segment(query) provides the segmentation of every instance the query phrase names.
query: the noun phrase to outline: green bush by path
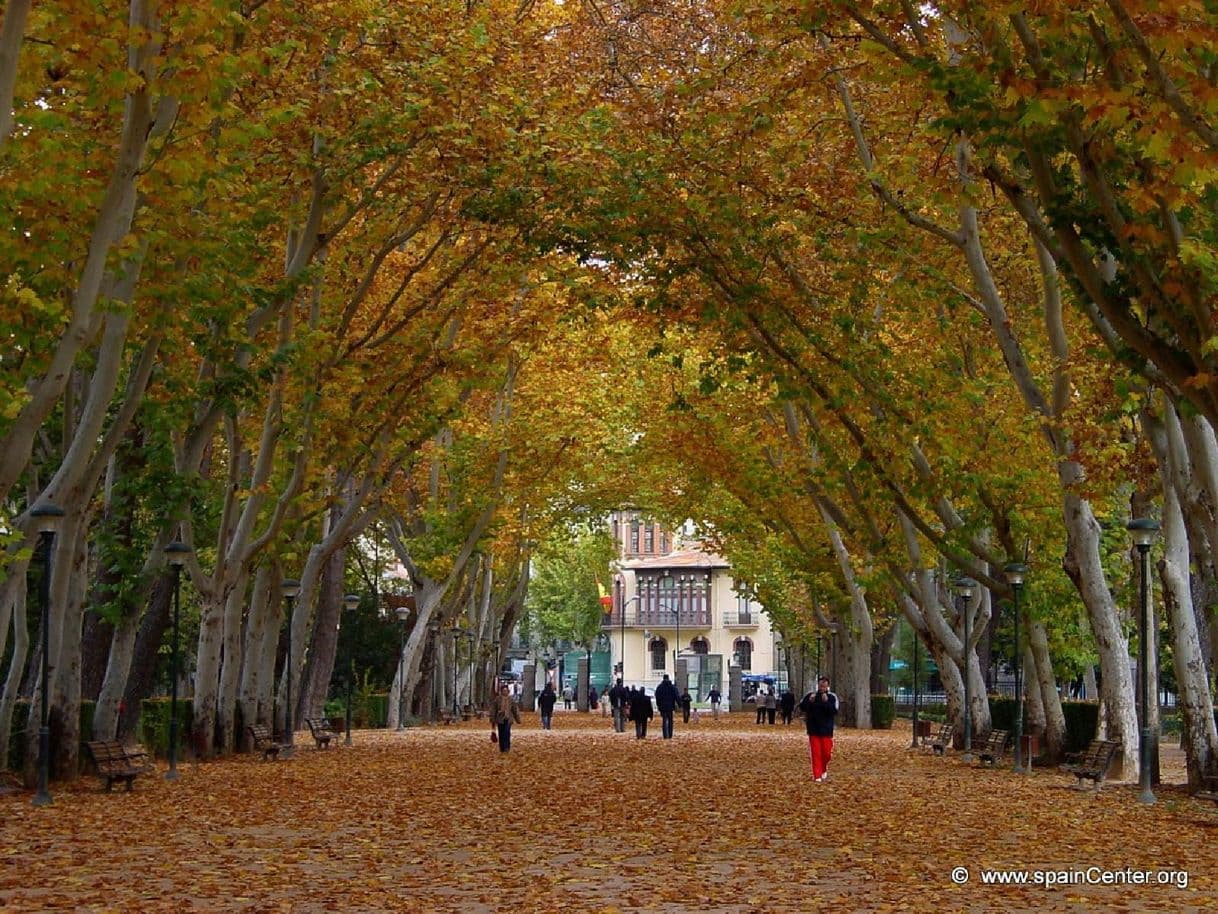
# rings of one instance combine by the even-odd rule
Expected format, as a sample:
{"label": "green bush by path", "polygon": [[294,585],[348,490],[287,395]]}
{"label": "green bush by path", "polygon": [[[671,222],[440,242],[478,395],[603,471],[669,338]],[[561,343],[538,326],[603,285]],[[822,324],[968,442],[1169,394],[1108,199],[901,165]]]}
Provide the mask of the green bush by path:
{"label": "green bush by path", "polygon": [[871,695],[871,720],[873,729],[891,729],[895,716],[895,701],[891,695]]}
{"label": "green bush by path", "polygon": [[[140,716],[137,732],[142,745],[157,756],[164,756],[168,755],[170,714],[172,703],[169,698],[158,697],[146,699],[141,702]],[[193,719],[192,700],[179,698],[177,704],[179,759],[182,755],[181,748],[189,736]]]}

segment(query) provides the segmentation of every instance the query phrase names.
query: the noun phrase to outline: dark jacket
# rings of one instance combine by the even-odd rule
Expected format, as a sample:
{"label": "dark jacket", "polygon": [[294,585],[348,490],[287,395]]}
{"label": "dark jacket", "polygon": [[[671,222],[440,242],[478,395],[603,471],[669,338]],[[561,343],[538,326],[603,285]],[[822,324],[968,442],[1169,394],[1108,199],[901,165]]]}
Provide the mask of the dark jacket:
{"label": "dark jacket", "polygon": [[608,691],[611,707],[616,708],[623,706],[629,696],[629,692],[623,685],[615,685]]}
{"label": "dark jacket", "polygon": [[808,693],[800,703],[799,709],[805,716],[807,734],[825,737],[833,737],[835,717],[838,711],[838,700],[836,695],[831,692],[821,693],[817,691]]}
{"label": "dark jacket", "polygon": [[674,712],[678,699],[678,693],[672,681],[665,678],[657,687],[655,691],[655,707],[663,714],[670,714]]}
{"label": "dark jacket", "polygon": [[720,692],[716,689],[712,689],[708,696],[709,700],[712,704],[716,704],[720,703],[721,699]]}
{"label": "dark jacket", "polygon": [[633,721],[651,720],[654,715],[653,707],[651,698],[644,693],[638,692],[630,699],[630,710],[629,719]]}
{"label": "dark jacket", "polygon": [[558,697],[556,693],[550,689],[544,689],[537,697],[537,702],[539,710],[543,713],[549,713],[553,711]]}
{"label": "dark jacket", "polygon": [[788,714],[792,712],[795,706],[795,696],[788,690],[782,694],[780,701],[780,707],[784,714]]}

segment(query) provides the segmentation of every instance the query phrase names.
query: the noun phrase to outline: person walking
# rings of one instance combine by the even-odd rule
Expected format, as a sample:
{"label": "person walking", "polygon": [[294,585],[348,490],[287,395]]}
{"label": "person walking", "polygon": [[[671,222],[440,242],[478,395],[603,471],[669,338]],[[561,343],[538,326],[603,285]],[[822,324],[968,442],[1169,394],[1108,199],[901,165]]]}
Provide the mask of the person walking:
{"label": "person walking", "polygon": [[765,709],[765,696],[763,690],[759,687],[754,694],[754,699],[756,715],[756,724],[760,725],[764,723],[766,714]]}
{"label": "person walking", "polygon": [[599,702],[599,697],[597,689],[594,685],[590,685],[588,692],[588,711],[591,712],[596,708]]}
{"label": "person walking", "polygon": [[772,726],[775,722],[777,707],[777,697],[775,693],[775,689],[772,685],[768,687],[765,698],[765,705],[767,720],[768,724]]}
{"label": "person walking", "polygon": [[618,678],[614,686],[609,689],[609,699],[613,714],[613,724],[615,732],[625,732],[625,715],[628,692],[623,685],[622,679]]}
{"label": "person walking", "polygon": [[675,686],[671,681],[668,675],[664,674],[661,682],[655,691],[655,707],[660,713],[662,724],[662,735],[664,739],[672,739],[674,727],[673,717],[678,700],[678,694]]}
{"label": "person walking", "polygon": [[629,706],[630,719],[635,725],[636,739],[645,739],[648,721],[653,718],[653,708],[651,698],[640,688],[632,691]]}
{"label": "person walking", "polygon": [[838,709],[838,700],[836,695],[829,690],[829,677],[821,676],[818,680],[818,686],[816,692],[810,692],[800,701],[799,709],[805,716],[806,728],[808,737],[812,776],[815,783],[822,783],[828,780],[828,768],[832,753],[834,725]]}
{"label": "person walking", "polygon": [[708,699],[711,705],[713,719],[717,720],[719,717],[719,708],[721,700],[721,694],[717,687],[711,690],[708,694]]}
{"label": "person walking", "polygon": [[542,728],[546,730],[552,729],[552,721],[554,708],[557,701],[557,696],[552,683],[546,682],[542,692],[538,695],[537,702],[540,715]]}
{"label": "person walking", "polygon": [[573,690],[571,686],[565,686],[562,692],[562,696],[564,703],[564,708],[569,711],[572,707],[572,703],[574,696]]}
{"label": "person walking", "polygon": [[793,693],[788,687],[782,694],[779,705],[783,723],[787,725],[791,724],[796,701]]}
{"label": "person walking", "polygon": [[520,715],[518,705],[512,697],[510,687],[505,683],[500,686],[499,694],[491,700],[490,715],[492,726],[492,735],[497,738],[500,753],[506,753],[510,750],[511,732],[512,722],[520,723]]}
{"label": "person walking", "polygon": [[689,724],[692,702],[692,698],[687,688],[682,690],[679,700],[683,715],[683,723]]}

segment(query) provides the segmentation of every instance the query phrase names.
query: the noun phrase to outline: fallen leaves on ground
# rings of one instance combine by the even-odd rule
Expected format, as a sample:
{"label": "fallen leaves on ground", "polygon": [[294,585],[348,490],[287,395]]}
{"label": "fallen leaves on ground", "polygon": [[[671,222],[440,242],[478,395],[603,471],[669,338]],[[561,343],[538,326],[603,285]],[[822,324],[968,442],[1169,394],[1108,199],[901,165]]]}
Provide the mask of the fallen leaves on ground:
{"label": "fallen leaves on ground", "polygon": [[[908,731],[838,731],[829,784],[812,784],[802,726],[755,726],[751,714],[681,726],[672,741],[613,733],[606,717],[559,712],[552,732],[540,731],[534,714],[514,729],[511,753],[500,754],[479,722],[395,732],[357,731],[354,746],[316,751],[302,732],[293,758],[273,763],[242,757],[180,767],[179,782],[141,776],[132,793],[104,794],[94,778],[53,788],[54,806],[34,809],[28,793],[0,797],[0,910],[324,912],[333,911],[532,911],[646,912],[967,911],[1206,910],[1218,894],[1217,807],[1187,798],[1180,787],[1163,787],[1157,806],[1143,807],[1129,785],[1107,785],[1099,795],[1073,789],[1073,780],[1051,769],[1022,776],[910,751]],[[979,883],[982,869],[1083,871],[1186,870],[1189,888],[1123,885],[993,886]],[[961,865],[971,872],[967,885],[953,885],[950,872]]]}

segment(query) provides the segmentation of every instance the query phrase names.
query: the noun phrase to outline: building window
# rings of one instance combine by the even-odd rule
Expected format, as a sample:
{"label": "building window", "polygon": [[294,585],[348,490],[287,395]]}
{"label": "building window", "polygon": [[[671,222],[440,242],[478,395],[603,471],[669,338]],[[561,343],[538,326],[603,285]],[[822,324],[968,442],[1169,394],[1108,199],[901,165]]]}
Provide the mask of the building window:
{"label": "building window", "polygon": [[639,551],[639,525],[637,521],[631,525],[630,540],[630,552],[637,554]]}
{"label": "building window", "polygon": [[654,670],[666,670],[667,642],[663,639],[658,638],[651,641],[649,647],[651,659],[651,668]]}
{"label": "building window", "polygon": [[709,644],[706,638],[699,637],[692,640],[690,644],[690,648],[693,653],[701,655],[709,655]]}
{"label": "building window", "polygon": [[751,661],[753,646],[750,640],[746,638],[736,639],[734,646],[734,653],[737,659],[739,665],[742,670],[751,670]]}
{"label": "building window", "polygon": [[665,531],[661,531],[659,539],[660,545],[660,554],[668,554],[669,550],[668,541],[668,536]]}
{"label": "building window", "polygon": [[743,595],[737,594],[737,618],[739,623],[746,625],[751,623],[752,609],[752,602],[748,594]]}
{"label": "building window", "polygon": [[654,553],[654,529],[650,524],[644,528],[644,544],[643,551],[649,554]]}

